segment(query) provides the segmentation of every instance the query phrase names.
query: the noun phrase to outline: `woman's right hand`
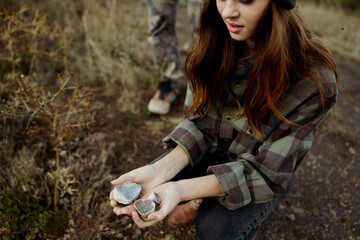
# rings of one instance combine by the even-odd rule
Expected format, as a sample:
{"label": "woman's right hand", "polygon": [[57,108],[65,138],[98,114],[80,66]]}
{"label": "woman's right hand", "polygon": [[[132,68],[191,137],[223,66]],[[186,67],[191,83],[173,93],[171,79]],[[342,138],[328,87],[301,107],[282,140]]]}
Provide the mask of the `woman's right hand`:
{"label": "woman's right hand", "polygon": [[[136,183],[142,186],[141,195],[146,193],[155,187],[163,183],[164,181],[161,174],[154,165],[145,165],[147,166],[140,167],[122,175],[118,178],[110,182],[114,185],[118,185],[130,182]],[[131,212],[135,210],[132,204],[128,206],[122,206],[114,200],[113,195],[113,191],[111,191],[110,196],[110,204],[114,209],[113,211],[118,215],[126,214],[127,215],[131,215]]]}
{"label": "woman's right hand", "polygon": [[[181,170],[189,164],[189,160],[188,156],[186,152],[182,147],[178,145],[167,155],[160,160],[154,163],[155,164],[148,165],[138,168],[120,176],[120,177],[110,182],[114,185],[117,185],[129,182],[140,184],[142,186],[142,190],[140,198],[147,193],[152,189],[168,181],[178,174]],[[111,190],[110,197],[110,204],[114,209],[115,214],[120,215],[124,214],[132,216],[130,215],[134,210],[133,204],[126,206],[120,206],[113,198],[113,193]]]}

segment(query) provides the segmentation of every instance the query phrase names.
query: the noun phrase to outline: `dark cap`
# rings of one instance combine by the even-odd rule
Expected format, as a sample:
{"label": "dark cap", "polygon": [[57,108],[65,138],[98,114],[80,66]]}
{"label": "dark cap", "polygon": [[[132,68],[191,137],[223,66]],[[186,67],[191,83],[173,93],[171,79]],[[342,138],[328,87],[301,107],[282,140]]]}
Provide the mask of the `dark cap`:
{"label": "dark cap", "polygon": [[282,7],[289,10],[294,8],[296,4],[296,0],[275,0],[277,3],[278,4]]}

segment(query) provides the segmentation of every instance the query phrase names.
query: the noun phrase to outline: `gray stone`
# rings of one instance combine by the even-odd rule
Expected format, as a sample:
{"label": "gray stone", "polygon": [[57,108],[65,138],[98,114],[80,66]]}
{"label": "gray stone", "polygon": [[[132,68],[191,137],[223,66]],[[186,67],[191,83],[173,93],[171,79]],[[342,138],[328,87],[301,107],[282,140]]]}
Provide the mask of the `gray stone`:
{"label": "gray stone", "polygon": [[139,197],[141,190],[142,189],[140,185],[135,183],[124,183],[126,184],[116,185],[113,192],[113,199],[121,204],[127,205],[133,202]]}
{"label": "gray stone", "polygon": [[160,205],[161,201],[160,197],[159,196],[156,192],[152,192],[152,194],[151,192],[147,199],[151,200],[157,204]]}
{"label": "gray stone", "polygon": [[149,214],[155,211],[155,206],[156,208],[155,202],[149,199],[138,199],[140,200],[136,200],[134,204],[135,209],[137,210],[141,217],[144,221],[147,221],[147,218]]}

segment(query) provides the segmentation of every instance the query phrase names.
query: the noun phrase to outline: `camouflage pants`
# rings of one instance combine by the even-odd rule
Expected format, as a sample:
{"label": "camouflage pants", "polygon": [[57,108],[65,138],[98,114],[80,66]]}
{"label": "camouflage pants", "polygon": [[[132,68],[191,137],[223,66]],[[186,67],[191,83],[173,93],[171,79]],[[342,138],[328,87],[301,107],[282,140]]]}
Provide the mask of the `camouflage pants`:
{"label": "camouflage pants", "polygon": [[[182,83],[183,75],[183,70],[182,72],[178,48],[178,41],[175,28],[176,22],[176,14],[179,0],[147,0],[148,15],[149,23],[149,33],[148,40],[154,53],[154,57],[156,62],[162,71],[161,81],[171,80],[171,86],[174,90],[178,90]],[[186,0],[187,10],[194,39],[198,31],[198,21],[202,5],[202,0]]]}

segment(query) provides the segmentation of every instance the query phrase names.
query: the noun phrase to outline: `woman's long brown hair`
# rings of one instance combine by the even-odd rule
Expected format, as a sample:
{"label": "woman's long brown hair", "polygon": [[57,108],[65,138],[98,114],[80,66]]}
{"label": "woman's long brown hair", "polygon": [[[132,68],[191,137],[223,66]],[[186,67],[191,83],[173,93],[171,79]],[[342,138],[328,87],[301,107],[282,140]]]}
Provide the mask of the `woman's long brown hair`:
{"label": "woman's long brown hair", "polygon": [[[247,85],[242,107],[238,99],[239,113],[243,107],[242,116],[246,115],[250,126],[258,133],[264,136],[261,126],[261,120],[270,113],[274,114],[280,119],[286,122],[292,123],[281,114],[277,106],[282,95],[297,79],[291,76],[295,73],[309,76],[315,83],[319,89],[322,101],[323,97],[319,81],[311,75],[311,69],[315,66],[323,65],[330,67],[337,78],[335,62],[329,50],[320,42],[314,38],[310,29],[304,22],[301,14],[296,10],[285,10],[278,6],[275,1],[271,0],[267,10],[258,25],[254,36],[256,56],[254,66]],[[232,39],[217,9],[215,0],[206,0],[200,18],[200,27],[198,43],[188,55],[185,64],[185,70],[193,91],[193,102],[186,114],[197,114],[206,115],[211,99],[227,89],[232,78],[236,59],[242,56],[245,49],[245,42],[236,42]]]}

